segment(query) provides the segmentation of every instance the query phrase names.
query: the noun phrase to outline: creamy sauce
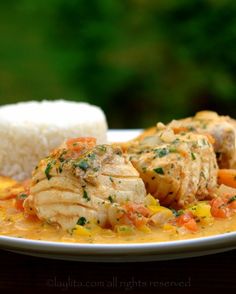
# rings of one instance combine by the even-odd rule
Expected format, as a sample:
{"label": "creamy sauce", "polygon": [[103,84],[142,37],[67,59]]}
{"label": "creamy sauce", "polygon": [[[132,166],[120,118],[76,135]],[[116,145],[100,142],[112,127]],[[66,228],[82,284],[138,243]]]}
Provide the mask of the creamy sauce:
{"label": "creamy sauce", "polygon": [[185,230],[177,232],[176,230],[165,230],[162,228],[151,228],[151,232],[144,232],[136,230],[129,235],[119,235],[121,234],[108,229],[93,230],[90,236],[84,236],[78,235],[64,231],[61,229],[38,220],[36,221],[25,218],[24,213],[15,209],[14,203],[14,199],[0,201],[0,235],[29,239],[51,241],[61,242],[84,243],[133,243],[156,242],[161,242],[186,239],[196,238],[219,234],[223,234],[236,231],[236,215],[226,219],[213,219],[212,223],[205,226],[199,224],[199,230],[193,233]]}

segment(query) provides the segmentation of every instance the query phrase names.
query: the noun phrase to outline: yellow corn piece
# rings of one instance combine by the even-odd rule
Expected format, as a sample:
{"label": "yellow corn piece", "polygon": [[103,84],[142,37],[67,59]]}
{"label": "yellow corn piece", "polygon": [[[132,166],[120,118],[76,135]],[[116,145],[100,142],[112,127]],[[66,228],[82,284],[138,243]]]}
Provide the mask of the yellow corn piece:
{"label": "yellow corn piece", "polygon": [[156,213],[161,212],[165,212],[171,215],[172,215],[172,211],[169,209],[165,207],[161,206],[156,206],[150,205],[147,207],[153,214]]}
{"label": "yellow corn piece", "polygon": [[156,200],[150,193],[145,197],[144,203],[146,204],[144,205],[151,206],[159,206],[159,202],[157,198]]}
{"label": "yellow corn piece", "polygon": [[195,216],[199,219],[202,224],[208,224],[213,223],[214,218],[212,217],[211,210],[211,206],[207,203],[202,201],[197,204],[193,206],[189,209],[193,214]]}
{"label": "yellow corn piece", "polygon": [[140,231],[146,233],[151,233],[152,232],[150,228],[146,225],[143,225],[137,229]]}
{"label": "yellow corn piece", "polygon": [[211,212],[211,207],[208,203],[204,202],[199,202],[199,203],[191,207],[190,206],[190,211],[197,217],[201,218],[212,217]]}
{"label": "yellow corn piece", "polygon": [[99,233],[103,230],[102,229],[100,226],[95,223],[90,223],[88,226],[89,229],[92,234],[95,233]]}
{"label": "yellow corn piece", "polygon": [[175,226],[174,226],[170,224],[167,223],[163,225],[163,229],[166,231],[175,231],[176,230]]}
{"label": "yellow corn piece", "polygon": [[86,228],[85,227],[80,225],[76,225],[74,231],[73,229],[73,234],[80,236],[89,236],[87,237],[91,236],[91,231]]}

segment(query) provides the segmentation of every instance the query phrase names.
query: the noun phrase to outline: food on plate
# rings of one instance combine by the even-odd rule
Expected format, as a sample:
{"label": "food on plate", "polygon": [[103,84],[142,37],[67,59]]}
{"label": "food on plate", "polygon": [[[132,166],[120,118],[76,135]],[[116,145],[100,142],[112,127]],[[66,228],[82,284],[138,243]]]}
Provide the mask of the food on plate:
{"label": "food on plate", "polygon": [[110,145],[96,145],[96,140],[93,138],[80,138],[69,140],[59,148],[55,150],[47,157],[40,161],[38,165],[34,171],[29,191],[30,196],[26,200],[24,204],[26,211],[30,214],[35,214],[41,219],[51,223],[58,224],[64,229],[70,229],[74,228],[77,222],[93,222],[102,227],[109,227],[121,222],[125,215],[125,210],[127,205],[136,205],[143,204],[146,193],[143,182],[129,160],[122,156],[121,148]]}
{"label": "food on plate", "polygon": [[193,202],[200,200],[211,199],[214,195],[214,190],[216,189],[217,177],[217,172],[218,168],[215,155],[212,144],[207,136],[197,133],[175,134],[171,128],[167,127],[162,124],[158,124],[156,134],[145,138],[127,150],[130,159],[134,166],[138,171],[146,186],[146,190],[159,200],[162,205],[179,209],[187,206]]}
{"label": "food on plate", "polygon": [[208,111],[198,113],[194,117],[171,122],[166,125],[160,122],[154,127],[144,131],[139,137],[124,143],[104,143],[89,135],[67,138],[39,160],[30,178],[22,183],[6,177],[0,178],[0,234],[9,236],[67,242],[104,243],[147,242],[166,241],[200,237],[229,232],[236,231],[236,171],[233,164],[235,155],[234,120]]}
{"label": "food on plate", "polygon": [[228,116],[219,116],[216,112],[208,111],[202,111],[197,113],[194,117],[191,117],[180,120],[173,120],[169,125],[176,133],[189,132],[189,131],[203,134],[210,135],[213,139],[213,145],[217,158],[218,163],[220,168],[227,168],[236,167],[235,163],[236,157],[236,121]]}
{"label": "food on plate", "polygon": [[11,177],[17,180],[23,180],[29,178],[34,167],[40,159],[46,156],[53,149],[59,146],[65,140],[72,137],[92,136],[96,138],[99,143],[106,143],[106,137],[107,125],[105,116],[102,110],[98,107],[85,103],[80,103],[69,101],[57,100],[59,101],[24,102],[0,107],[0,174],[6,176]]}

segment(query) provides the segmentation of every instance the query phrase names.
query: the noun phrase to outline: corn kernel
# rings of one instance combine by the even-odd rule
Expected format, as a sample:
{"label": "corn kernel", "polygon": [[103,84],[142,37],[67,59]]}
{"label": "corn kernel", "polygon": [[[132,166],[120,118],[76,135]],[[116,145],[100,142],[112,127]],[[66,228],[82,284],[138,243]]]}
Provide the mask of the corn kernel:
{"label": "corn kernel", "polygon": [[138,230],[145,233],[151,233],[152,232],[150,228],[146,225],[144,225],[140,227],[139,226]]}
{"label": "corn kernel", "polygon": [[171,210],[168,209],[168,208],[161,206],[157,206],[149,205],[148,208],[152,213],[165,212],[170,214],[171,216],[172,214]]}
{"label": "corn kernel", "polygon": [[199,202],[199,203],[191,207],[190,208],[191,212],[197,217],[202,218],[212,217],[211,212],[211,206],[205,202]]}
{"label": "corn kernel", "polygon": [[151,206],[159,206],[159,201],[156,199],[149,193],[146,197],[145,200],[144,199],[146,205]]}
{"label": "corn kernel", "polygon": [[176,229],[175,226],[174,226],[170,224],[167,223],[163,225],[163,229],[166,231],[174,231]]}
{"label": "corn kernel", "polygon": [[91,236],[91,231],[84,227],[80,225],[76,225],[74,231],[73,229],[73,233],[79,236]]}

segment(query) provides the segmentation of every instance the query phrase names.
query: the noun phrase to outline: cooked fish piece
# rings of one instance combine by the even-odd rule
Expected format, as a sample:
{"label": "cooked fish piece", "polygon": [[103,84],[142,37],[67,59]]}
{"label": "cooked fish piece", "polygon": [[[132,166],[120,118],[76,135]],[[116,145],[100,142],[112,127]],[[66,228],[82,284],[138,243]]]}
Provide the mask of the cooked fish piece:
{"label": "cooked fish piece", "polygon": [[217,170],[218,168],[214,151],[208,137],[204,135],[195,133],[179,134],[175,134],[171,128],[159,123],[157,126],[157,131],[154,136],[149,136],[144,138],[139,143],[135,142],[127,151],[134,166],[138,171],[145,184],[147,192],[152,194],[156,198],[158,198],[161,204],[165,206],[170,206],[174,208],[180,208],[185,207],[189,204],[197,200],[210,199],[214,194],[214,190],[217,185]]}
{"label": "cooked fish piece", "polygon": [[219,116],[216,112],[208,111],[203,111],[196,113],[195,117],[189,117],[184,119],[178,120],[174,120],[168,125],[174,129],[175,133],[191,132],[195,132],[203,134],[208,134],[212,136],[214,140],[213,144],[219,166],[221,168],[232,168],[236,166],[236,121],[228,116]]}
{"label": "cooked fish piece", "polygon": [[77,147],[76,143],[64,145],[50,154],[50,156],[40,161],[33,173],[32,182],[30,190],[30,196],[25,200],[24,205],[26,211],[37,215],[40,219],[60,225],[64,229],[72,229],[77,224],[83,224],[89,222],[94,222],[103,227],[111,226],[113,222],[109,217],[108,211],[111,205],[115,205],[119,207],[130,201],[138,204],[143,203],[146,193],[143,181],[129,160],[124,157],[119,147],[108,145],[100,145],[94,146],[91,144],[82,149]]}

